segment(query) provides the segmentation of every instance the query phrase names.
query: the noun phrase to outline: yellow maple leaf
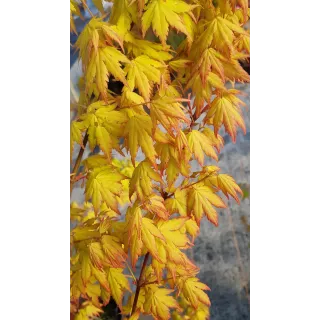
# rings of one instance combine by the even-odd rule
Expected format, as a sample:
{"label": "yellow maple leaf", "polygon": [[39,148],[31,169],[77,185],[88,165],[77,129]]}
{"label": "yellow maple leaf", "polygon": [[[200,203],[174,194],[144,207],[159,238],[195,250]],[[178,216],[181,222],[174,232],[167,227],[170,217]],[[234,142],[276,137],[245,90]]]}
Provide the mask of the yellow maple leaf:
{"label": "yellow maple leaf", "polygon": [[144,217],[142,219],[142,230],[141,228],[142,234],[141,232],[142,237],[142,241],[147,250],[151,253],[152,257],[159,261],[159,262],[163,262],[157,252],[155,238],[157,238],[163,240],[165,239],[160,231],[154,224],[152,220]]}
{"label": "yellow maple leaf", "polygon": [[125,178],[123,175],[118,172],[111,166],[104,166],[106,167],[96,168],[89,174],[88,179],[86,186],[85,193],[86,201],[91,199],[95,212],[99,212],[98,211],[103,201],[114,211],[118,212],[116,196],[119,196],[122,188],[121,180]]}
{"label": "yellow maple leaf", "polygon": [[197,39],[193,44],[190,55],[193,58],[195,58],[197,54],[201,54],[204,50],[210,47],[213,47],[230,58],[234,50],[233,43],[235,39],[235,33],[244,34],[247,32],[239,26],[220,16],[216,16],[212,21],[202,21],[199,23],[200,29],[199,28],[200,35]]}
{"label": "yellow maple leaf", "polygon": [[214,133],[210,128],[207,127],[203,129],[202,133],[209,138],[212,144],[219,153],[222,148],[223,148],[224,144],[224,140],[222,136],[218,134],[216,136]]}
{"label": "yellow maple leaf", "polygon": [[183,22],[179,14],[191,11],[195,6],[187,4],[186,2],[179,0],[151,0],[147,6],[145,11],[142,17],[142,31],[144,36],[151,25],[155,33],[160,39],[163,45],[166,45],[166,40],[168,35],[169,29],[169,25],[174,28],[188,35],[188,31]]}
{"label": "yellow maple leaf", "polygon": [[153,87],[153,83],[160,83],[160,75],[161,77],[160,69],[164,67],[163,64],[158,61],[152,59],[145,55],[141,55],[133,60],[128,64],[126,66],[124,70],[127,74],[127,80],[129,87],[132,91],[136,88],[138,88],[141,95],[147,103],[150,99],[151,91]]}
{"label": "yellow maple leaf", "polygon": [[82,134],[85,128],[84,124],[81,122],[76,121],[72,121],[71,123],[70,138],[70,144],[71,142],[70,149],[71,155],[72,155],[74,144],[74,142],[78,143],[82,148],[84,148],[83,143],[83,138]]}
{"label": "yellow maple leaf", "polygon": [[242,197],[243,193],[241,189],[235,181],[232,176],[231,176],[227,174],[214,174],[205,179],[210,182],[210,184],[219,189],[223,192],[228,199],[229,199],[229,195],[233,197],[237,202],[238,203],[240,203],[240,201],[237,194],[238,192]]}
{"label": "yellow maple leaf", "polygon": [[91,57],[92,48],[96,53],[100,44],[105,42],[112,46],[114,41],[121,46],[123,51],[123,40],[121,36],[117,33],[115,28],[111,25],[104,21],[100,18],[93,17],[85,27],[79,36],[75,44],[76,48],[80,51],[79,54],[84,65],[87,65]]}
{"label": "yellow maple leaf", "polygon": [[216,88],[223,90],[225,88],[223,82],[219,76],[213,72],[209,72],[205,84],[202,82],[200,74],[196,73],[192,75],[186,86],[187,88],[191,88],[194,93],[195,98],[194,103],[196,107],[196,117],[198,118],[202,112],[202,107],[204,106],[204,102],[210,103],[213,93]]}
{"label": "yellow maple leaf", "polygon": [[130,286],[127,277],[122,273],[124,269],[118,268],[108,268],[107,271],[107,279],[109,283],[111,291],[112,296],[116,302],[120,309],[122,309],[122,302],[123,296],[125,291],[130,291]]}
{"label": "yellow maple leaf", "polygon": [[189,302],[190,302],[193,307],[196,308],[202,303],[209,306],[211,305],[208,295],[202,290],[210,290],[210,288],[206,285],[200,282],[198,278],[194,277],[189,277],[191,278],[183,278],[179,280],[177,284],[179,289],[182,293],[185,299]]}
{"label": "yellow maple leaf", "polygon": [[137,12],[133,9],[135,9],[134,6],[129,6],[129,4],[128,0],[118,0],[113,2],[113,4],[110,19],[110,23],[117,26],[117,29],[120,34],[124,36],[129,29],[130,31],[132,21],[137,19]]}
{"label": "yellow maple leaf", "polygon": [[180,102],[185,99],[174,98],[163,96],[161,94],[152,100],[151,104],[151,108],[150,114],[153,124],[154,129],[157,125],[157,121],[167,130],[169,134],[173,135],[173,130],[178,131],[182,121],[189,125],[190,121],[186,116],[183,110],[185,109]]}
{"label": "yellow maple leaf", "polygon": [[218,226],[218,216],[216,211],[213,206],[220,208],[225,208],[226,206],[220,197],[213,192],[209,187],[200,184],[196,184],[191,186],[189,191],[188,206],[189,212],[193,212],[196,221],[200,226],[200,221],[204,213],[205,213],[209,221]]}
{"label": "yellow maple leaf", "polygon": [[91,303],[88,301],[87,301],[82,304],[80,309],[76,315],[75,316],[74,320],[86,320],[91,319],[95,316],[97,316],[104,311],[101,310],[101,309],[95,306]]}
{"label": "yellow maple leaf", "polygon": [[218,158],[213,146],[213,144],[208,137],[201,132],[197,130],[192,130],[191,132],[187,134],[187,137],[190,149],[192,153],[194,153],[195,157],[198,161],[201,166],[203,166],[204,162],[204,153],[208,156],[218,161]]}
{"label": "yellow maple leaf", "polygon": [[207,48],[202,54],[200,58],[195,65],[195,71],[193,72],[199,72],[202,83],[205,84],[208,76],[211,71],[214,72],[219,75],[223,82],[225,79],[224,74],[224,70],[222,62],[217,58],[221,56],[221,54],[212,48]]}
{"label": "yellow maple leaf", "polygon": [[142,216],[140,206],[139,208],[136,203],[132,206],[134,207],[129,207],[126,214],[126,223],[125,228],[128,233],[126,246],[128,249],[129,247],[132,268],[133,267],[134,269],[139,256],[141,255],[143,243],[142,242]]}
{"label": "yellow maple leaf", "polygon": [[127,137],[129,149],[130,151],[132,163],[135,165],[135,160],[139,145],[146,156],[151,162],[151,163],[155,165],[155,159],[156,153],[153,145],[153,141],[151,137],[152,125],[151,118],[147,115],[142,115],[136,114],[130,117],[124,132]]}
{"label": "yellow maple leaf", "polygon": [[128,244],[130,243],[129,249],[131,254],[131,263],[134,268],[139,256],[142,252],[142,245],[144,245],[148,250],[154,258],[161,262],[161,260],[157,252],[156,247],[155,238],[159,239],[164,240],[163,236],[157,227],[153,223],[153,221],[147,218],[142,217],[142,213],[140,207],[135,203],[133,207],[128,209],[126,217],[126,230],[128,233],[128,239],[127,237]]}
{"label": "yellow maple leaf", "polygon": [[182,227],[183,227],[188,219],[183,217],[184,218],[179,218],[171,219],[167,221],[160,221],[157,225],[161,233],[165,239],[166,243],[170,242],[177,247],[180,248],[184,249],[189,247],[190,243],[188,238],[185,233],[181,232]]}
{"label": "yellow maple leaf", "polygon": [[233,142],[235,143],[236,139],[238,125],[243,131],[245,135],[246,130],[240,107],[240,105],[246,105],[235,95],[241,93],[237,90],[233,89],[223,91],[216,91],[217,95],[210,105],[206,116],[205,121],[214,125],[214,131],[216,135],[222,124],[224,124],[224,127],[231,137]]}
{"label": "yellow maple leaf", "polygon": [[106,256],[105,259],[106,263],[110,265],[111,267],[116,268],[124,268],[124,262],[126,261],[127,257],[127,256],[122,247],[122,245],[120,241],[117,237],[109,235],[103,235],[101,238],[101,242],[103,250]]}
{"label": "yellow maple leaf", "polygon": [[230,80],[231,81],[248,82],[250,81],[250,77],[246,71],[242,68],[239,62],[235,59],[231,59],[229,60],[225,59],[221,59],[222,64],[223,66],[224,72],[226,79]]}
{"label": "yellow maple leaf", "polygon": [[169,214],[164,204],[164,200],[161,196],[155,195],[151,195],[144,203],[144,208],[151,213],[154,214],[160,218],[164,220],[168,220],[169,216]]}
{"label": "yellow maple leaf", "polygon": [[168,320],[170,317],[170,308],[179,308],[178,304],[174,298],[170,295],[173,291],[173,290],[162,288],[160,288],[156,285],[148,285],[146,289],[146,299],[143,306],[146,313],[152,314],[155,319],[164,320]]}
{"label": "yellow maple leaf", "polygon": [[187,189],[182,189],[178,188],[174,193],[173,197],[169,198],[165,200],[165,205],[168,210],[172,213],[174,213],[178,212],[181,216],[186,217],[187,215],[187,198],[188,194],[187,193]]}
{"label": "yellow maple leaf", "polygon": [[148,197],[152,192],[152,180],[162,183],[162,180],[160,176],[151,166],[150,162],[145,160],[140,163],[139,164],[135,169],[133,172],[132,178],[131,178],[129,186],[129,197],[131,198],[134,192],[138,193],[137,194],[137,197],[142,200],[146,197]]}
{"label": "yellow maple leaf", "polygon": [[107,90],[109,79],[110,72],[116,80],[119,80],[127,86],[127,82],[125,77],[125,73],[121,66],[120,62],[124,63],[128,63],[130,62],[127,57],[115,48],[110,46],[105,46],[107,47],[97,49],[96,53],[92,55],[89,62],[87,67],[85,76],[86,80],[86,90],[88,91],[94,81],[97,86],[97,88],[101,94],[105,101],[107,98]]}
{"label": "yellow maple leaf", "polygon": [[170,49],[169,45],[164,46],[160,44],[151,42],[151,41],[141,39],[136,37],[137,36],[130,32],[126,32],[124,40],[127,45],[126,47],[129,53],[131,53],[132,52],[135,57],[141,56],[142,55],[146,55],[153,59],[161,61],[166,61],[172,59],[172,55],[169,53]]}

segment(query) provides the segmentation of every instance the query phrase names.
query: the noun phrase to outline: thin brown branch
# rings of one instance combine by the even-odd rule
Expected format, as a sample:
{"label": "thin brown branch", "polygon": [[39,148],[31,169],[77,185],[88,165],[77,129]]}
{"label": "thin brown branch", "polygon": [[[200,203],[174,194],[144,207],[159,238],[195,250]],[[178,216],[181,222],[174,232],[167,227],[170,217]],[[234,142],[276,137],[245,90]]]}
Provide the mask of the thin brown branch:
{"label": "thin brown branch", "polygon": [[140,273],[139,279],[138,281],[135,295],[132,309],[131,314],[132,315],[133,315],[136,309],[137,304],[140,291],[142,285],[142,281],[143,273],[147,264],[147,261],[149,257],[150,253],[148,252],[145,256],[142,267]]}

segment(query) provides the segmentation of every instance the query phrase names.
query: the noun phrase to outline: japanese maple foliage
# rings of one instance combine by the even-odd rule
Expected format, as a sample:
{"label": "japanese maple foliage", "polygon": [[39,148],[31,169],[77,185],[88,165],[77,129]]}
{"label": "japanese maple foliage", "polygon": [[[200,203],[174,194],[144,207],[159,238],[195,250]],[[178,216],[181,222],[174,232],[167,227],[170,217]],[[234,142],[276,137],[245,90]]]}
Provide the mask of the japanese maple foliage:
{"label": "japanese maple foliage", "polygon": [[[238,202],[242,192],[232,177],[221,172],[217,165],[205,165],[207,157],[217,162],[224,142],[219,133],[222,127],[235,143],[238,129],[246,130],[241,108],[245,105],[240,98],[241,92],[233,88],[234,82],[249,82],[249,76],[241,66],[239,61],[249,58],[249,31],[244,27],[249,18],[248,0],[113,0],[112,12],[104,12],[102,0],[93,1],[100,13],[92,18],[79,35],[76,43],[83,70],[83,77],[79,80],[80,98],[75,105],[76,117],[71,124],[71,154],[76,143],[80,146],[71,176],[71,191],[76,181],[82,181],[86,202],[71,205],[71,220],[75,226],[71,231],[71,314],[74,319],[89,319],[100,314],[103,306],[113,298],[125,319],[138,319],[141,314],[152,315],[154,319],[208,319],[210,302],[206,291],[211,289],[197,278],[199,270],[186,254],[185,250],[191,247],[200,230],[201,219],[208,219],[214,227],[218,226],[217,208],[226,208],[230,196]],[[71,31],[77,32],[73,16],[81,16],[78,1],[71,0]],[[88,145],[91,150],[99,148],[100,152],[83,159],[83,150]],[[169,38],[173,34],[179,34],[181,40],[176,50]],[[196,172],[192,171],[191,160],[197,161],[202,169]],[[121,82],[121,92],[116,92],[111,88],[114,81]],[[82,1],[85,10],[92,14],[86,3]],[[140,149],[143,157],[136,160]],[[135,277],[135,269],[139,265],[139,271]]]}

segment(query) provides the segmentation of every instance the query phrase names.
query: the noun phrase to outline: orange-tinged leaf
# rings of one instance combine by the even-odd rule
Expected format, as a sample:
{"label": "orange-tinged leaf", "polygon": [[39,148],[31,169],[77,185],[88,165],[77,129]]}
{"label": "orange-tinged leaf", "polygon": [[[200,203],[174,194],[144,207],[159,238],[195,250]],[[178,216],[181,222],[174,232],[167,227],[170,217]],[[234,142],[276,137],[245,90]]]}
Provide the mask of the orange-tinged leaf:
{"label": "orange-tinged leaf", "polygon": [[187,35],[189,34],[179,14],[191,11],[195,6],[190,5],[183,1],[179,0],[151,0],[148,4],[144,13],[142,17],[142,31],[144,36],[151,25],[155,33],[160,39],[163,45],[165,45],[169,30],[169,25]]}
{"label": "orange-tinged leaf", "polygon": [[195,309],[202,303],[209,306],[211,305],[208,295],[203,291],[206,290],[210,290],[210,288],[206,285],[200,282],[198,278],[192,277],[190,278],[185,278],[178,281],[178,286],[183,295],[191,304]]}
{"label": "orange-tinged leaf", "polygon": [[107,158],[111,161],[111,157],[112,143],[111,138],[109,133],[105,128],[101,126],[97,126],[95,129],[95,135],[97,140],[97,144],[99,145],[101,149],[105,154]]}
{"label": "orange-tinged leaf", "polygon": [[132,208],[129,207],[127,213],[126,218],[127,222],[126,229],[128,233],[127,242],[130,252],[131,264],[134,269],[139,256],[141,255],[143,242],[142,244],[142,216],[140,207],[139,207],[135,204]]}
{"label": "orange-tinged leaf", "polygon": [[136,88],[138,88],[141,95],[146,101],[150,101],[150,95],[153,87],[153,83],[160,83],[160,79],[161,73],[159,69],[164,67],[163,64],[158,61],[152,59],[145,55],[142,55],[131,61],[125,68],[124,71],[127,72],[127,80],[129,87],[132,91]]}
{"label": "orange-tinged leaf", "polygon": [[173,219],[166,221],[161,221],[157,224],[160,231],[166,241],[166,243],[170,242],[179,248],[188,248],[189,246],[189,240],[185,233],[180,232],[182,228],[185,224],[187,219],[185,218],[175,218],[177,219]]}
{"label": "orange-tinged leaf", "polygon": [[235,96],[240,92],[237,90],[232,89],[224,91],[217,91],[217,95],[210,105],[208,112],[205,118],[205,121],[214,124],[214,131],[216,135],[222,124],[231,137],[234,144],[236,140],[237,129],[238,125],[243,131],[245,135],[246,131],[245,125],[240,107],[240,106],[245,104],[238,98]]}
{"label": "orange-tinged leaf", "polygon": [[184,107],[179,103],[181,99],[168,97],[157,97],[156,99],[152,100],[151,105],[151,110],[150,114],[153,122],[153,128],[156,128],[157,124],[157,120],[167,130],[169,134],[173,132],[173,128],[178,131],[182,121],[188,124],[190,123],[190,120],[188,119],[183,111]]}
{"label": "orange-tinged leaf", "polygon": [[162,180],[160,176],[151,166],[150,162],[148,161],[142,161],[135,169],[131,178],[129,186],[129,197],[131,198],[134,192],[138,193],[137,194],[137,197],[142,200],[146,197],[148,197],[152,192],[152,180],[162,183]]}
{"label": "orange-tinged leaf", "polygon": [[193,242],[194,240],[198,235],[200,230],[200,229],[195,220],[191,219],[188,219],[185,224],[186,230],[192,237]]}
{"label": "orange-tinged leaf", "polygon": [[103,312],[103,311],[88,301],[87,301],[82,304],[81,308],[76,315],[74,319],[75,320],[86,320],[91,319],[95,316],[97,316],[101,313]]}
{"label": "orange-tinged leaf", "polygon": [[209,221],[218,226],[218,216],[216,211],[213,206],[220,208],[225,208],[226,206],[220,197],[215,194],[209,187],[198,184],[196,184],[190,187],[188,202],[188,207],[190,212],[193,212],[196,221],[200,226],[200,221],[204,213],[205,213]]}
{"label": "orange-tinged leaf", "polygon": [[154,258],[158,260],[159,262],[163,262],[159,256],[157,251],[156,248],[155,238],[161,239],[164,240],[163,236],[159,230],[153,223],[153,221],[147,218],[142,218],[142,241],[144,245]]}
{"label": "orange-tinged leaf", "polygon": [[169,214],[164,204],[164,199],[160,196],[156,195],[152,195],[145,201],[144,206],[144,208],[151,213],[156,215],[160,218],[164,220],[168,220],[169,216]]}
{"label": "orange-tinged leaf", "polygon": [[173,290],[162,288],[160,288],[156,285],[148,285],[146,289],[146,299],[143,306],[146,313],[152,314],[155,319],[164,320],[168,320],[170,317],[170,308],[178,308],[179,306],[177,302],[173,297],[169,295],[173,292]]}
{"label": "orange-tinged leaf", "polygon": [[86,252],[82,252],[82,253],[80,257],[81,265],[81,274],[84,285],[88,282],[91,276],[92,265],[90,259],[89,254]]}
{"label": "orange-tinged leaf", "polygon": [[127,136],[129,148],[131,156],[132,163],[135,164],[135,160],[139,145],[148,159],[155,165],[155,160],[156,152],[153,145],[153,141],[151,137],[152,124],[149,115],[142,115],[136,114],[129,119],[125,132]]}
{"label": "orange-tinged leaf", "polygon": [[125,177],[109,165],[104,167],[94,169],[89,175],[85,191],[86,201],[91,199],[95,212],[99,212],[98,211],[103,201],[104,203],[117,213],[118,211],[116,196],[120,195],[122,188],[121,180],[125,178]]}
{"label": "orange-tinged leaf", "polygon": [[195,157],[198,161],[201,166],[203,166],[204,162],[204,153],[208,156],[218,161],[218,158],[216,153],[213,147],[213,144],[207,136],[197,130],[192,130],[187,136],[188,141],[191,152],[194,153]]}
{"label": "orange-tinged leaf", "polygon": [[180,189],[178,188],[175,192],[173,197],[165,200],[165,205],[168,210],[172,213],[174,213],[178,212],[183,217],[187,216],[187,198],[188,194],[186,189]]}
{"label": "orange-tinged leaf", "polygon": [[130,291],[130,286],[127,277],[122,273],[124,269],[118,268],[109,268],[107,271],[107,279],[110,285],[111,292],[112,296],[116,302],[120,309],[122,309],[122,302],[123,296],[125,291]]}
{"label": "orange-tinged leaf", "polygon": [[102,270],[105,265],[105,255],[103,251],[102,246],[100,242],[92,242],[88,245],[90,256],[90,258],[93,264],[98,270]]}
{"label": "orange-tinged leaf", "polygon": [[226,60],[222,60],[222,62],[224,70],[225,77],[231,81],[248,82],[250,81],[250,77],[246,71],[241,67],[240,63],[236,60],[232,59],[229,61],[225,59]]}
{"label": "orange-tinged leaf", "polygon": [[206,127],[206,128],[203,129],[202,133],[206,136],[208,137],[212,144],[219,153],[222,148],[223,148],[224,144],[224,140],[222,136],[218,134],[216,136],[212,130]]}
{"label": "orange-tinged leaf", "polygon": [[229,195],[233,197],[237,202],[238,203],[240,203],[240,201],[237,194],[238,192],[242,197],[243,193],[241,189],[230,175],[226,174],[219,174],[217,175],[212,177],[208,177],[207,179],[224,193],[227,198],[229,199]]}
{"label": "orange-tinged leaf", "polygon": [[105,254],[105,260],[107,264],[114,268],[124,268],[124,262],[126,261],[127,257],[127,256],[122,247],[120,240],[116,237],[109,235],[103,235],[101,239],[102,247]]}
{"label": "orange-tinged leaf", "polygon": [[201,57],[197,63],[195,67],[197,72],[198,67],[199,69],[200,77],[204,86],[205,82],[206,84],[207,78],[210,72],[213,72],[219,75],[222,80],[224,81],[224,70],[222,62],[217,58],[221,55],[218,52],[212,48],[207,48],[203,53]]}

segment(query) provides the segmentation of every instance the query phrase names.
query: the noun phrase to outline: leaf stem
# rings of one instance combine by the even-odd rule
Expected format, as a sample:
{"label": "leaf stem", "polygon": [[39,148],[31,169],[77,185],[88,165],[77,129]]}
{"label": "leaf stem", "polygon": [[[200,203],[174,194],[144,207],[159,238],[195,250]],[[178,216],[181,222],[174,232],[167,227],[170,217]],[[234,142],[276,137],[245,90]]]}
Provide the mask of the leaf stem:
{"label": "leaf stem", "polygon": [[88,133],[86,133],[84,138],[83,141],[83,147],[81,147],[75,163],[75,164],[71,173],[72,177],[70,183],[70,195],[72,192],[73,186],[75,182],[75,177],[78,170],[79,169],[82,158],[86,145],[88,141]]}
{"label": "leaf stem", "polygon": [[149,257],[150,253],[148,252],[145,256],[142,267],[140,273],[139,279],[137,285],[137,287],[135,295],[132,309],[131,313],[131,317],[133,315],[136,309],[137,304],[140,291],[142,283],[142,279],[143,273],[147,264],[147,261]]}
{"label": "leaf stem", "polygon": [[128,269],[131,274],[132,277],[136,284],[137,282],[137,280],[132,270],[127,262],[125,260],[125,263]]}
{"label": "leaf stem", "polygon": [[83,5],[87,10],[93,19],[94,16],[90,9],[89,8],[85,1],[81,0],[83,1],[81,1]]}

